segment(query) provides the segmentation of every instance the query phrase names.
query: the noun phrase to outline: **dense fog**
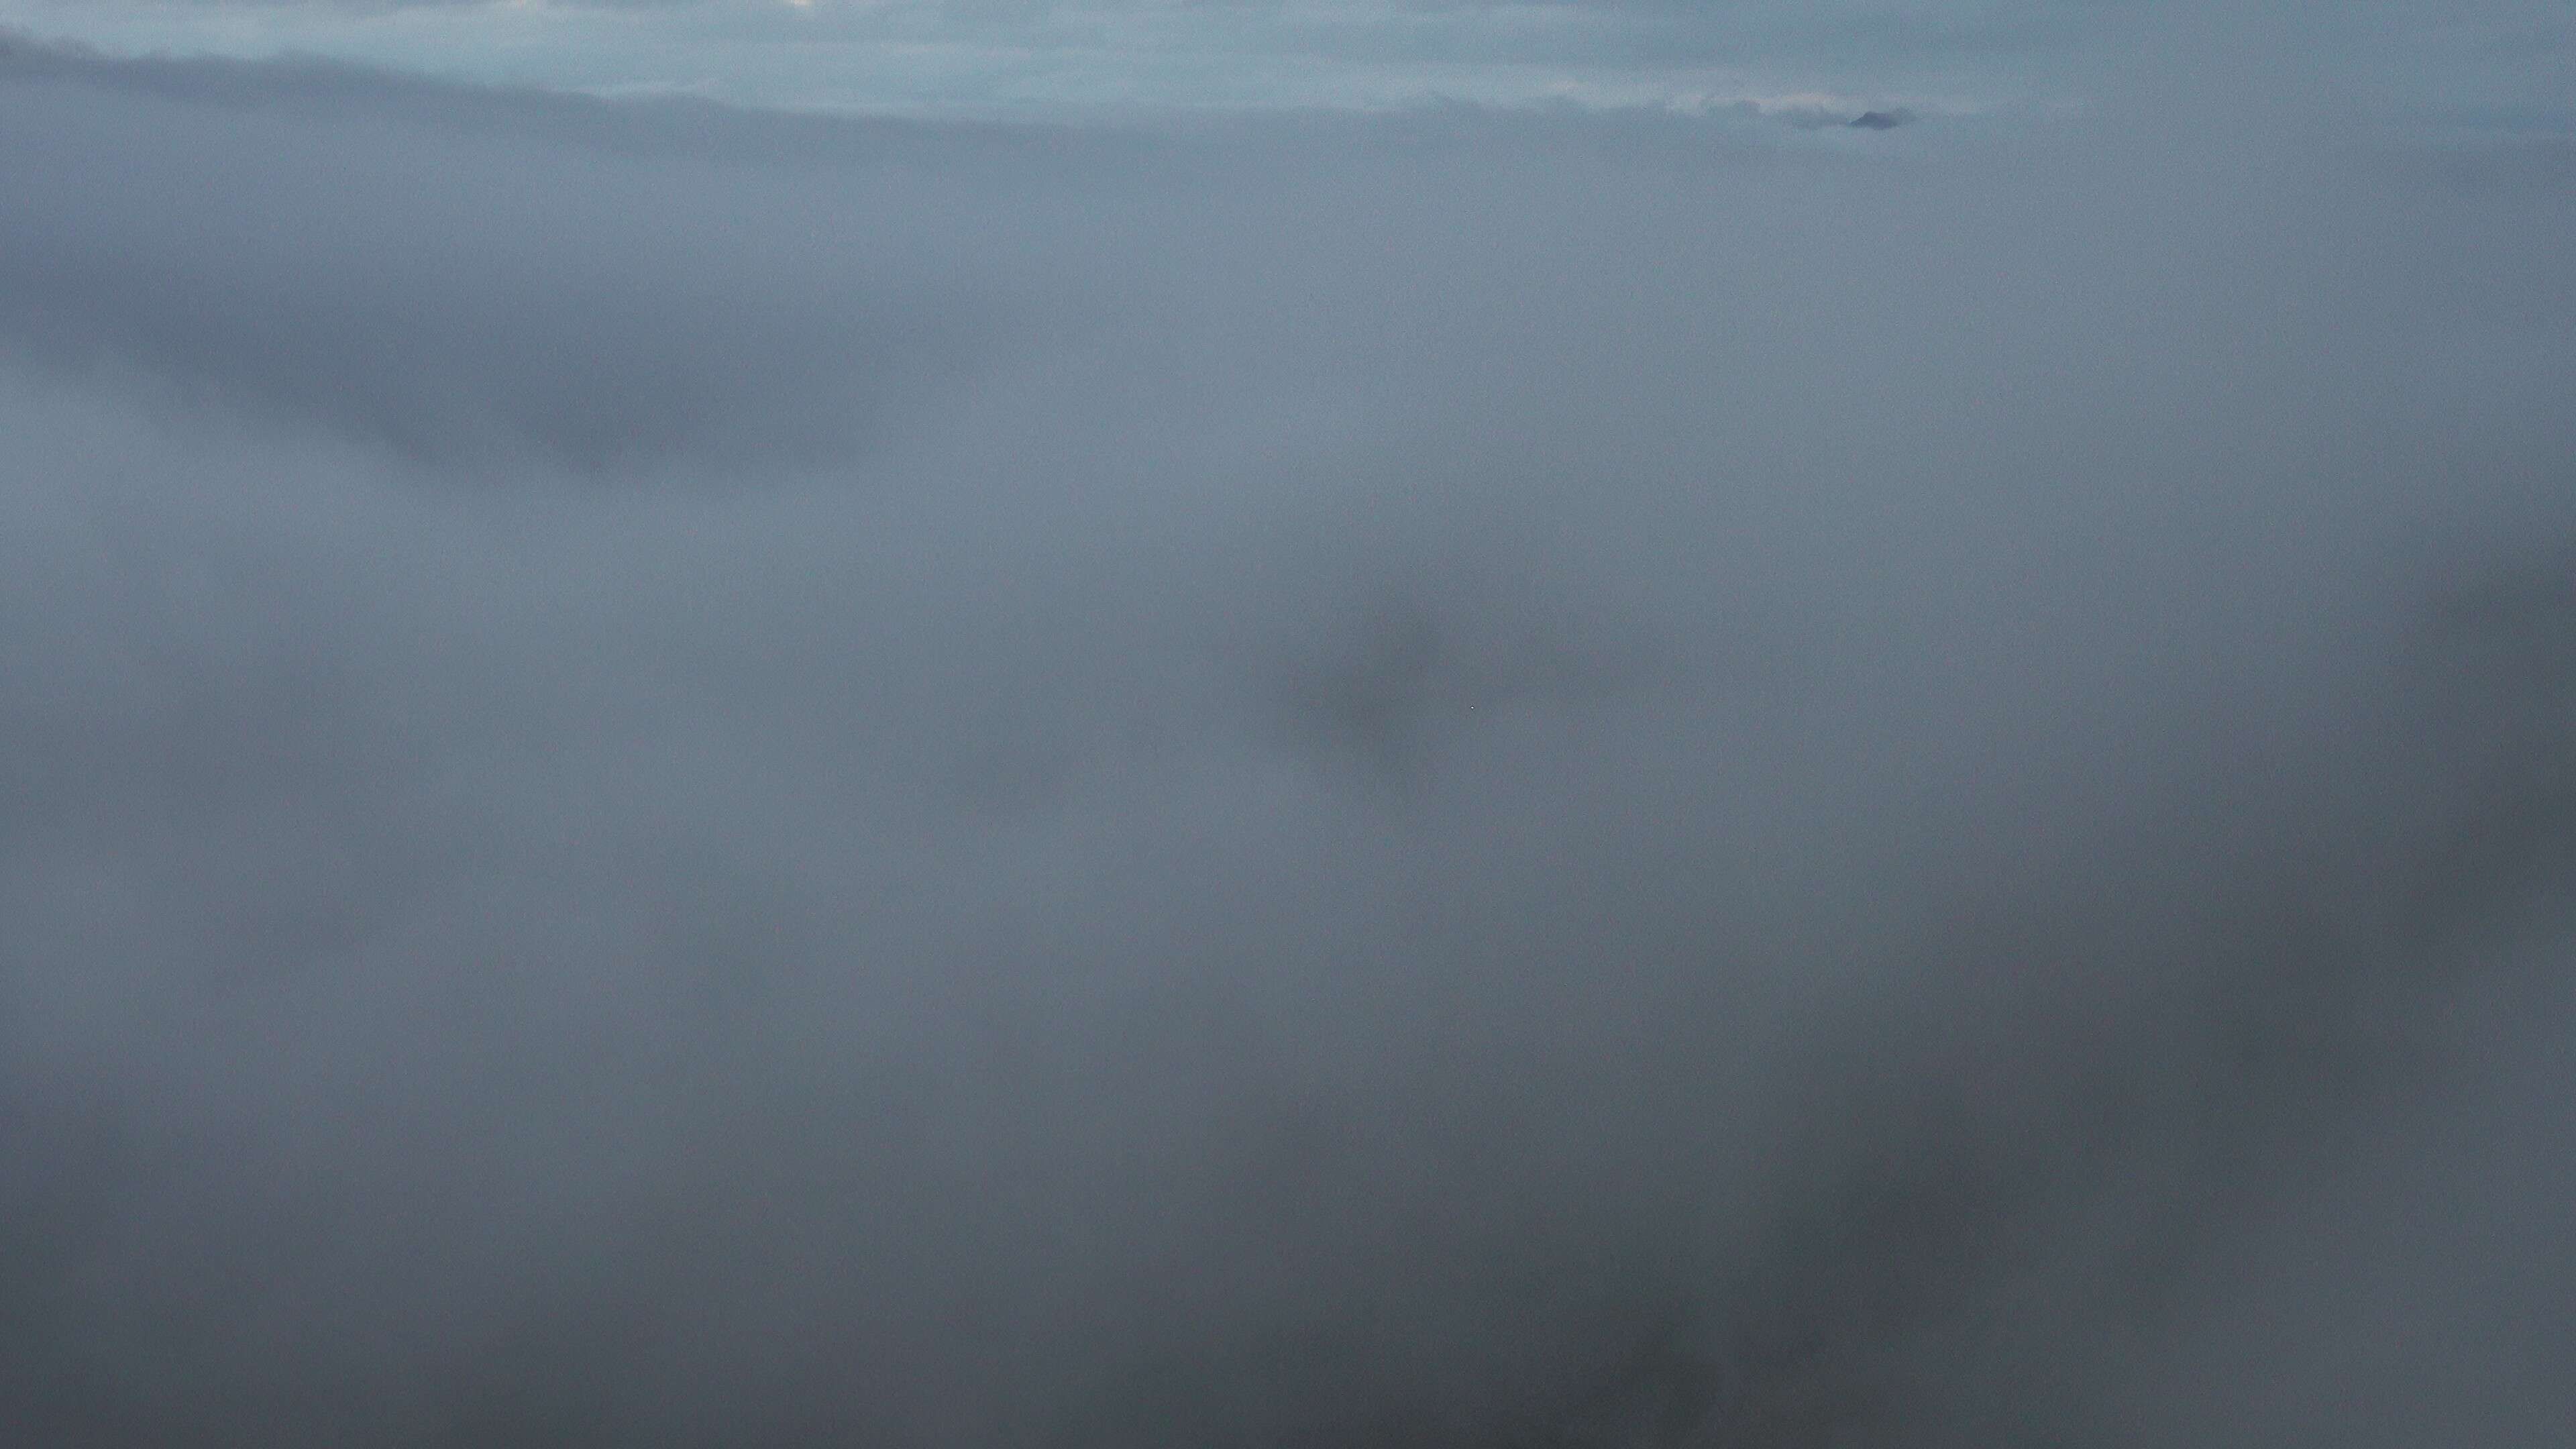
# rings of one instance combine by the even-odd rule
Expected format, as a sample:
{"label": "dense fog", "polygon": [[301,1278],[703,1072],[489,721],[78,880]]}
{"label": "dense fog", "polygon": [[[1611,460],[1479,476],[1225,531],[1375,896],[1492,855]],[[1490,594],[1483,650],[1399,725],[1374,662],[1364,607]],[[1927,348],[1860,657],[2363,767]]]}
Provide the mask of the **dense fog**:
{"label": "dense fog", "polygon": [[2043,1449],[2566,1444],[2576,1405],[2576,147],[2427,140],[2187,65],[2064,114],[1800,128],[1755,116],[1477,110],[1011,126],[794,115],[450,85],[317,64],[110,60],[17,40],[0,54],[0,1419],[28,1446],[855,1446],[1042,1449]]}

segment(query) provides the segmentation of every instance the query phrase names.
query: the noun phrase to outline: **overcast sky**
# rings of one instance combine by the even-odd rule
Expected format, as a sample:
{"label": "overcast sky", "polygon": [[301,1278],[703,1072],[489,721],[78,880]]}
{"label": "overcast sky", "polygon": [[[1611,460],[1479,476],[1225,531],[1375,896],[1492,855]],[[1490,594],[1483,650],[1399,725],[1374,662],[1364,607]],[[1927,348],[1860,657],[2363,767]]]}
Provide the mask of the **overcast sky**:
{"label": "overcast sky", "polygon": [[2282,71],[2337,73],[2361,96],[2423,122],[2566,130],[2576,118],[2570,68],[2576,21],[2549,0],[2370,0],[2334,5],[2109,4],[2096,0],[1722,0],[1560,0],[1556,3],[1423,0],[609,0],[0,0],[0,24],[127,53],[311,54],[384,63],[458,77],[609,91],[683,91],[760,105],[1011,114],[1081,108],[1394,107],[1436,101],[1700,109],[1751,102],[1793,107],[1817,102],[1969,113],[2047,111],[2091,101],[2177,32],[2214,31],[2240,56],[2259,46]]}
{"label": "overcast sky", "polygon": [[[2576,1388],[2576,149],[2544,123],[2408,109],[2383,62],[2469,110],[2545,77],[2550,16],[2341,8],[2332,46],[2275,11],[1682,9],[1118,8],[134,8],[10,9],[34,33],[0,48],[0,1437],[43,1447],[1027,1449],[2563,1449]],[[1369,109],[1386,98],[1529,99],[1565,77],[1648,105]],[[902,115],[567,92],[711,81],[717,95]]]}

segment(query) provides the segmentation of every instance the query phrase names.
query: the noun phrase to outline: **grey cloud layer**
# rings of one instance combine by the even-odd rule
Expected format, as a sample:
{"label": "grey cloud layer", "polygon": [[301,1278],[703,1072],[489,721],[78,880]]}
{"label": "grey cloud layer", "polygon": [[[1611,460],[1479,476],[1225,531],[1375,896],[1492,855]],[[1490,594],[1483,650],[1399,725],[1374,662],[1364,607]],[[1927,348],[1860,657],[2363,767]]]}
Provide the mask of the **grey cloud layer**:
{"label": "grey cloud layer", "polygon": [[0,23],[130,56],[209,51],[240,56],[324,55],[466,77],[614,93],[683,92],[765,105],[884,112],[1033,115],[1136,108],[1380,110],[1446,102],[1699,112],[1746,104],[1795,106],[1801,98],[1942,115],[2047,113],[2116,94],[2146,57],[2208,39],[2178,72],[2221,66],[2274,81],[2315,70],[2336,75],[2361,109],[2479,126],[2568,131],[2570,93],[2551,56],[2568,42],[2564,16],[2529,0],[2431,6],[2412,0],[2340,5],[2015,3],[1673,4],[1650,0],[1535,5],[1490,3],[1214,4],[1135,0],[1077,4],[974,0],[798,5],[751,0],[664,4],[382,4],[0,0]]}
{"label": "grey cloud layer", "polygon": [[0,81],[0,417],[0,1163],[0,1414],[50,1444],[1705,1445],[2547,1444],[2569,1419],[2571,881],[2568,369],[2576,328],[2563,153],[2369,154],[2268,124],[1776,148],[1669,124],[1476,117],[1123,134],[836,125],[333,78],[42,62]]}

